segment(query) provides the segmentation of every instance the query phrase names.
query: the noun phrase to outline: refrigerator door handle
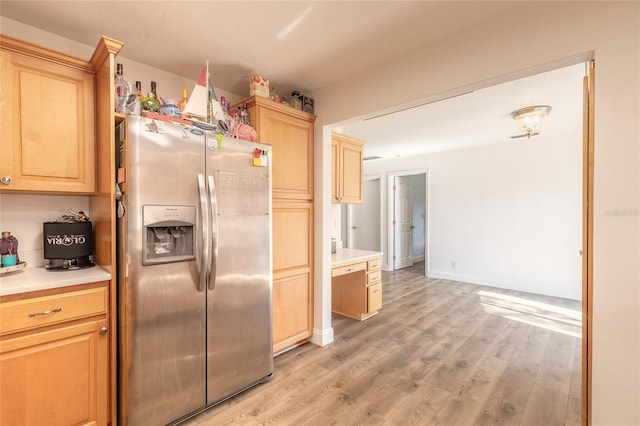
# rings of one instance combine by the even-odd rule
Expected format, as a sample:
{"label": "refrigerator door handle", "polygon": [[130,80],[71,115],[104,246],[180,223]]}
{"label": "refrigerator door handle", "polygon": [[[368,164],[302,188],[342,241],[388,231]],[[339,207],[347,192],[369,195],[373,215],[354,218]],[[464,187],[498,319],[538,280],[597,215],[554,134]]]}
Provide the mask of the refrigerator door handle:
{"label": "refrigerator door handle", "polygon": [[199,275],[198,280],[198,291],[200,292],[204,291],[207,279],[209,252],[210,248],[209,211],[206,193],[206,188],[204,176],[203,174],[198,174],[197,177],[198,186],[199,206],[201,222],[200,249],[196,252],[198,256],[196,260]]}
{"label": "refrigerator door handle", "polygon": [[218,214],[217,197],[214,176],[208,176],[208,184],[211,209],[211,246],[212,246],[210,260],[210,267],[211,273],[208,286],[209,290],[214,290],[216,283],[216,275],[218,255],[218,237],[219,233],[218,224]]}

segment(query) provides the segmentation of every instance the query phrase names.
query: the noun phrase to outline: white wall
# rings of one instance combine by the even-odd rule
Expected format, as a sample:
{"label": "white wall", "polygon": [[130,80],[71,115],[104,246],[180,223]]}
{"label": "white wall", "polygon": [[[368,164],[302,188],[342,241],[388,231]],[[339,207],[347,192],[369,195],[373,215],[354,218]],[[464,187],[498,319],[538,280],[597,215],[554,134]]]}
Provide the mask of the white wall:
{"label": "white wall", "polygon": [[581,140],[550,140],[541,135],[531,140],[497,144],[415,157],[372,162],[365,165],[367,173],[381,173],[426,167],[430,170],[429,223],[429,258],[427,276],[435,278],[443,278],[581,300],[581,214],[582,210],[581,152]]}
{"label": "white wall", "polygon": [[377,177],[373,179],[364,177],[362,191],[362,203],[343,205],[343,220],[346,219],[347,223],[343,223],[343,237],[347,234],[347,247],[354,249],[368,250],[373,251],[382,251],[381,240],[382,228],[381,217],[382,208],[381,199],[381,178]]}
{"label": "white wall", "polygon": [[322,231],[329,229],[330,177],[330,130],[341,122],[425,100],[432,100],[570,64],[593,55],[596,61],[596,98],[595,149],[593,286],[592,421],[594,425],[640,425],[640,271],[640,226],[639,203],[640,193],[639,109],[640,4],[636,2],[559,1],[555,2],[527,2],[497,17],[379,67],[311,94],[316,104],[316,235],[316,305],[314,310],[318,335],[330,329],[330,256],[324,254],[329,248],[329,234]]}
{"label": "white wall", "polygon": [[43,242],[42,238],[43,222],[54,221],[60,216],[68,214],[68,209],[85,212],[91,219],[88,197],[80,196],[17,195],[12,194],[0,194],[0,230],[9,231],[19,240],[18,253],[21,261],[26,261],[28,268],[35,267],[42,267],[46,263],[43,257]]}

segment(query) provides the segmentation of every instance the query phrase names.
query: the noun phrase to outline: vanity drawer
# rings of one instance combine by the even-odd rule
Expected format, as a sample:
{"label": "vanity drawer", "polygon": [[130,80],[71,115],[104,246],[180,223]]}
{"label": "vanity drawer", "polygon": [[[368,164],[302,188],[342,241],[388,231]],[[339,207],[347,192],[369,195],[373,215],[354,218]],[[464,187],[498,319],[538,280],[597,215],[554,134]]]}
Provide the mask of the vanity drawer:
{"label": "vanity drawer", "polygon": [[379,270],[377,271],[368,273],[367,276],[367,285],[376,284],[376,283],[380,283],[381,279],[381,271]]}
{"label": "vanity drawer", "polygon": [[382,308],[382,284],[378,284],[367,287],[367,308],[368,308],[367,312],[370,313],[376,312]]}
{"label": "vanity drawer", "polygon": [[0,335],[36,328],[41,326],[55,324],[96,315],[105,314],[107,309],[107,287],[95,288],[15,301],[0,304]]}
{"label": "vanity drawer", "polygon": [[366,268],[366,262],[363,262],[332,268],[332,277],[335,277],[355,272],[360,271],[364,271]]}
{"label": "vanity drawer", "polygon": [[382,260],[379,256],[378,258],[372,259],[367,262],[368,264],[367,270],[370,271],[378,270],[381,269],[381,264]]}

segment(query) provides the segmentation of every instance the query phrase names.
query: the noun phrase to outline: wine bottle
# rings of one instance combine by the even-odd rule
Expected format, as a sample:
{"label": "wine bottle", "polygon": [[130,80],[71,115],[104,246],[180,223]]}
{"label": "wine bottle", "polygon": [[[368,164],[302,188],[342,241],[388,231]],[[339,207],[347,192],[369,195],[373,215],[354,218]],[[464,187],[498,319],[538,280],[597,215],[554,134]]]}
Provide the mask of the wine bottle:
{"label": "wine bottle", "polygon": [[133,114],[137,115],[141,115],[142,111],[142,105],[143,97],[141,89],[142,86],[140,81],[136,81],[135,83],[136,91],[136,98],[137,98],[135,102]]}
{"label": "wine bottle", "polygon": [[157,91],[157,85],[155,81],[151,81],[151,94],[152,92],[154,96],[157,101],[159,102],[160,106],[160,108],[163,104],[163,103],[160,97],[158,96]]}

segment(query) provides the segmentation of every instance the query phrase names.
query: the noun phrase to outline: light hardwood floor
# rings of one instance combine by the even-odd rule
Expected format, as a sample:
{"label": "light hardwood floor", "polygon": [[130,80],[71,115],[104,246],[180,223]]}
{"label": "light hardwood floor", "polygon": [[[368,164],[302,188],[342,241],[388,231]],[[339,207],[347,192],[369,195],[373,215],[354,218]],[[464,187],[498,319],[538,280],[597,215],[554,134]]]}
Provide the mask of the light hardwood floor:
{"label": "light hardwood floor", "polygon": [[276,357],[274,377],[271,381],[253,388],[187,421],[186,425],[438,425],[580,425],[581,381],[580,302],[451,281],[424,278],[424,262],[412,267],[393,272],[383,272],[383,308],[379,315],[362,322],[334,315],[335,342],[322,348],[309,343]]}

